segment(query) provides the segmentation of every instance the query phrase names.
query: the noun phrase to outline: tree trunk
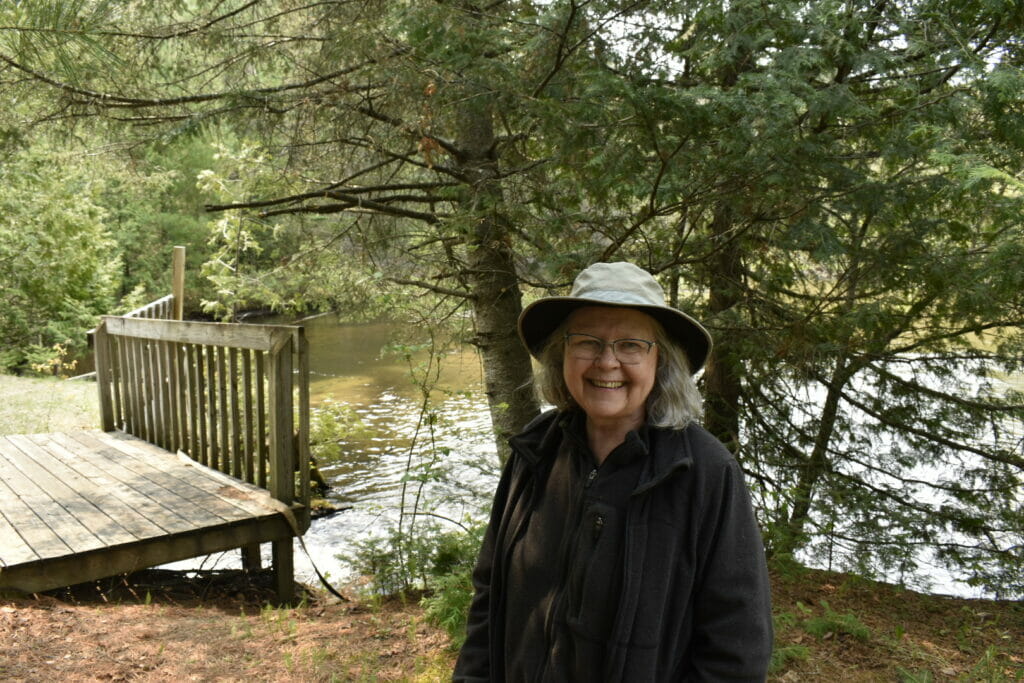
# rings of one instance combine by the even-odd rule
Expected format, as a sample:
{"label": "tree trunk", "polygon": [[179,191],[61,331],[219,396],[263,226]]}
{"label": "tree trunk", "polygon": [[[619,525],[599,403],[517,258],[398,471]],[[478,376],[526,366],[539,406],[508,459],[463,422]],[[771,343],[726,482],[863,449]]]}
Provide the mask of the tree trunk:
{"label": "tree trunk", "polygon": [[[726,333],[719,331],[714,337],[713,351],[708,360],[705,371],[705,426],[735,454],[739,454],[739,407],[742,391],[740,360],[734,350],[734,340]],[[739,245],[728,236],[732,225],[732,212],[728,207],[720,206],[717,211],[712,227],[715,251],[708,262],[709,270],[707,277],[709,288],[709,324],[713,327],[716,321],[727,328],[735,326],[725,323],[741,300],[741,263]]]}
{"label": "tree trunk", "polygon": [[529,354],[518,339],[516,324],[522,308],[508,221],[502,210],[503,196],[498,174],[498,163],[494,156],[495,145],[491,99],[485,95],[466,98],[460,112],[458,147],[462,155],[460,166],[470,183],[465,206],[475,222],[470,233],[468,260],[465,278],[472,296],[476,329],[475,344],[480,350],[484,364],[484,379],[500,461],[504,464],[509,452],[507,440],[539,412],[539,406],[532,389],[532,368]]}
{"label": "tree trunk", "polygon": [[835,430],[841,393],[854,372],[845,359],[838,359],[837,367],[833,373],[823,408],[813,449],[802,470],[797,484],[792,493],[794,501],[792,512],[786,523],[786,529],[774,550],[778,554],[791,554],[805,544],[804,531],[807,522],[810,518],[810,512],[814,497],[814,492],[821,478],[829,469],[831,465],[828,453],[829,446]]}

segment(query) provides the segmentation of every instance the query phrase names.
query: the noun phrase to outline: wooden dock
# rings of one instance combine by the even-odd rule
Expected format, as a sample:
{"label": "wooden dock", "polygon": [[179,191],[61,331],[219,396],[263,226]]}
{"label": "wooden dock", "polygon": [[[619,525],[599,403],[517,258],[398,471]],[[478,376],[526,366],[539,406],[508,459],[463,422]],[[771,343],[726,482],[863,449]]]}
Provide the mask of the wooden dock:
{"label": "wooden dock", "polygon": [[259,566],[259,544],[270,541],[278,601],[286,604],[294,599],[293,537],[302,536],[310,524],[308,346],[301,327],[182,321],[184,247],[174,248],[173,293],[123,316],[103,316],[92,334],[102,430],[55,434],[0,436],[0,588],[37,592],[235,548],[241,549],[245,566]]}
{"label": "wooden dock", "polygon": [[98,430],[69,433],[0,436],[0,588],[36,592],[192,557],[265,542],[285,542],[300,534],[295,515],[304,512],[301,503],[292,508],[271,497],[265,489],[242,481],[122,432],[103,432]]}

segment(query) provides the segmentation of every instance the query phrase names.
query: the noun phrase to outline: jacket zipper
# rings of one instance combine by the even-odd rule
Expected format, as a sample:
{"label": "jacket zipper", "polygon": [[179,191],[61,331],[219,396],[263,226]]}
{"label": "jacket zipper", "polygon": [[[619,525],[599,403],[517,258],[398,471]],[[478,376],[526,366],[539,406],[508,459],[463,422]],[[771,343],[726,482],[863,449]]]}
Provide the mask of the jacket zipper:
{"label": "jacket zipper", "polygon": [[[577,496],[574,506],[574,513],[578,520],[569,539],[563,541],[560,571],[561,576],[559,580],[560,589],[554,598],[545,619],[545,631],[547,646],[547,650],[540,673],[541,678],[547,675],[554,635],[555,625],[563,609],[565,600],[565,586],[569,565],[568,560],[576,546],[576,540],[584,527],[582,516],[586,490],[592,485],[598,474],[598,468],[594,466],[588,474]],[[601,529],[604,524],[603,517],[599,516]],[[599,528],[595,533],[601,533]]]}

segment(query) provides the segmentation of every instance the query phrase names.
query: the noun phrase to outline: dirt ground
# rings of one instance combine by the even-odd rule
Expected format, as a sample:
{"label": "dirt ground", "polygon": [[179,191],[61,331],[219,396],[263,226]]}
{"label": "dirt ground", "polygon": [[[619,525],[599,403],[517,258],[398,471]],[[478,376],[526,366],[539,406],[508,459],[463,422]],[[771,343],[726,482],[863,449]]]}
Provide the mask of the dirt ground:
{"label": "dirt ground", "polygon": [[28,598],[0,599],[0,680],[11,681],[439,681],[449,679],[453,659],[446,635],[423,621],[416,603],[392,601],[375,604],[309,597],[295,609],[277,609],[267,606],[273,597],[270,576],[246,577],[237,572],[221,572],[185,579],[180,573],[150,570],[133,576]]}
{"label": "dirt ground", "polygon": [[[0,597],[0,681],[449,681],[453,658],[446,635],[425,622],[415,599],[375,603],[329,599],[308,593],[299,608],[277,609],[267,606],[273,598],[270,573],[253,576],[231,571],[207,572],[188,578],[179,572],[148,570],[139,574],[30,597]],[[784,683],[810,681],[870,682],[1005,681],[1024,680],[1024,603],[924,595],[846,575],[804,569],[790,575],[773,575],[777,666],[769,680]]]}

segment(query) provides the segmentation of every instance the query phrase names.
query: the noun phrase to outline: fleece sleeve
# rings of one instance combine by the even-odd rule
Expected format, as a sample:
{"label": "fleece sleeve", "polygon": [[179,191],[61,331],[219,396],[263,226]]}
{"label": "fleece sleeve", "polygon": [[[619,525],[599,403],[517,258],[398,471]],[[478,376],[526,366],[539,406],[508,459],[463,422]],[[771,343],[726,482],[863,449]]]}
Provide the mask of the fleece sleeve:
{"label": "fleece sleeve", "polygon": [[694,598],[694,627],[688,680],[711,681],[765,681],[773,644],[770,586],[763,544],[741,469],[735,461],[730,459],[716,484],[717,491],[711,492],[705,522],[709,531],[703,544],[706,558]]}

